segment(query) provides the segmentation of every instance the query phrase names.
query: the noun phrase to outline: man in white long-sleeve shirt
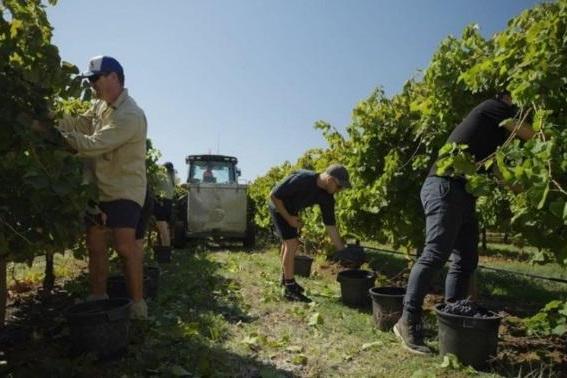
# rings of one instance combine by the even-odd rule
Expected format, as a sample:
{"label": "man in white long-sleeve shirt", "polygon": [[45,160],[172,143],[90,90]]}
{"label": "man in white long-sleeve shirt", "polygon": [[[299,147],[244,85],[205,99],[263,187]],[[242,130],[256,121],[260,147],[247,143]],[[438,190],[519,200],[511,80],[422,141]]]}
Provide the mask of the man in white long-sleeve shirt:
{"label": "man in white long-sleeve shirt", "polygon": [[106,281],[108,276],[107,229],[111,229],[114,242],[114,247],[124,262],[128,289],[133,302],[131,309],[131,318],[147,318],[147,308],[143,296],[143,252],[136,240],[142,230],[141,212],[146,192],[146,169],[145,165],[147,122],[143,111],[128,94],[127,90],[124,86],[124,70],[116,59],[106,56],[99,56],[90,60],[89,70],[81,75],[88,79],[98,99],[88,111],[79,117],[66,117],[59,121],[58,128],[68,144],[77,151],[78,156],[92,159],[94,177],[98,191],[98,206],[102,212],[101,223],[87,220],[87,245],[89,252],[90,300],[106,298]]}

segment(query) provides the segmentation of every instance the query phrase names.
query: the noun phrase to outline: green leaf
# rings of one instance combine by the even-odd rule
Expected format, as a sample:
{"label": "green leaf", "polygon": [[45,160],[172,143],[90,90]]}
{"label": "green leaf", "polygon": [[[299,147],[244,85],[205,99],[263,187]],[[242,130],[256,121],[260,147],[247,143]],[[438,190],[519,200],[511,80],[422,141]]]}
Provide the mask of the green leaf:
{"label": "green leaf", "polygon": [[566,202],[562,199],[559,199],[554,201],[549,204],[549,210],[552,214],[558,218],[563,219],[564,212],[565,210],[565,206]]}
{"label": "green leaf", "polygon": [[323,319],[319,312],[312,314],[309,319],[308,325],[311,326],[316,326],[322,324],[323,324]]}
{"label": "green leaf", "polygon": [[553,327],[552,333],[556,335],[562,336],[563,334],[567,333],[567,324],[559,324],[561,325],[557,325],[554,329]]}
{"label": "green leaf", "polygon": [[62,61],[61,64],[62,69],[66,72],[70,73],[71,74],[78,74],[79,72],[79,70],[77,66],[71,63],[64,61]]}
{"label": "green leaf", "polygon": [[24,26],[23,21],[22,21],[18,19],[13,19],[11,23],[10,24],[10,37],[13,39],[17,36],[18,32],[24,28]]}
{"label": "green leaf", "polygon": [[258,336],[247,336],[241,340],[241,343],[248,345],[253,347],[258,346],[259,339]]}
{"label": "green leaf", "polygon": [[442,146],[439,151],[439,155],[440,157],[451,153],[455,150],[456,146],[456,144],[454,143],[449,143]]}
{"label": "green leaf", "polygon": [[546,304],[542,311],[545,312],[549,312],[553,310],[556,310],[562,307],[563,306],[563,302],[559,300],[554,300]]}
{"label": "green leaf", "polygon": [[545,204],[549,191],[549,183],[547,183],[544,190],[540,201],[537,206],[538,211],[539,210],[543,208]]}
{"label": "green leaf", "polygon": [[292,363],[296,365],[306,365],[308,360],[306,356],[303,354],[297,354],[299,355],[294,355],[291,360]]}
{"label": "green leaf", "polygon": [[558,313],[566,317],[567,317],[567,301],[563,303],[563,307],[561,308],[559,308]]}
{"label": "green leaf", "polygon": [[458,359],[455,355],[449,353],[444,355],[443,361],[440,365],[441,368],[448,369],[460,369],[462,366]]}

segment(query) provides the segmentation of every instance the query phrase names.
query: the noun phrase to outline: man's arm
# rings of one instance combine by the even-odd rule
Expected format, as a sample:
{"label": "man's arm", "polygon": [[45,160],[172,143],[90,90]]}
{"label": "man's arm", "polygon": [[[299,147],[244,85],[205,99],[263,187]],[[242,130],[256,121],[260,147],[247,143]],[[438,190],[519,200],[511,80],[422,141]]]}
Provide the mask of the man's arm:
{"label": "man's arm", "polygon": [[501,125],[506,128],[510,133],[515,132],[517,136],[526,141],[532,138],[535,134],[531,127],[527,125],[524,123],[519,124],[518,122],[505,122]]}
{"label": "man's arm", "polygon": [[345,248],[344,242],[342,240],[340,236],[337,228],[336,225],[326,225],[326,228],[330,238],[334,245],[337,251],[339,251]]}
{"label": "man's arm", "polygon": [[282,200],[277,197],[272,193],[271,194],[271,199],[276,208],[277,212],[283,217],[290,226],[297,228],[299,228],[301,224],[300,224],[298,216],[294,216],[290,215],[285,206]]}
{"label": "man's arm", "polygon": [[93,133],[93,124],[94,110],[95,109],[91,108],[81,115],[76,117],[66,115],[58,121],[57,127],[60,131],[69,132],[77,132],[88,135]]}
{"label": "man's arm", "polygon": [[86,157],[95,157],[111,151],[115,149],[129,140],[139,131],[141,120],[136,117],[122,117],[117,119],[112,120],[106,125],[91,135],[86,135],[79,132],[71,132],[67,133],[63,132],[62,134],[71,147],[78,151],[79,156]]}

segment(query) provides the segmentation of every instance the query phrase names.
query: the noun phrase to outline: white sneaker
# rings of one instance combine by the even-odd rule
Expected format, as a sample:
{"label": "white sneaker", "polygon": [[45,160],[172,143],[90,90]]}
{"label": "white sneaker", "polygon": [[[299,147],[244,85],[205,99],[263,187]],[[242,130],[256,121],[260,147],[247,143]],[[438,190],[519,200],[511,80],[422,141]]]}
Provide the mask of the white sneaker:
{"label": "white sneaker", "polygon": [[130,319],[141,320],[147,320],[148,315],[147,314],[147,305],[144,299],[141,300],[136,302],[132,303],[130,307]]}

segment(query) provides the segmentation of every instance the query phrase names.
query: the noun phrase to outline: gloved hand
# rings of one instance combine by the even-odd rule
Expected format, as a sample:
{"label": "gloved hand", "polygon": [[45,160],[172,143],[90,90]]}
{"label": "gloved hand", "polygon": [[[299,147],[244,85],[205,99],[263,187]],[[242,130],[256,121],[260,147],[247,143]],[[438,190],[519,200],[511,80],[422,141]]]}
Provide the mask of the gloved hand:
{"label": "gloved hand", "polygon": [[366,255],[365,255],[363,247],[355,245],[347,245],[347,247],[339,251],[337,251],[333,257],[333,260],[338,261],[342,266],[353,268],[357,268],[365,262],[367,261]]}

